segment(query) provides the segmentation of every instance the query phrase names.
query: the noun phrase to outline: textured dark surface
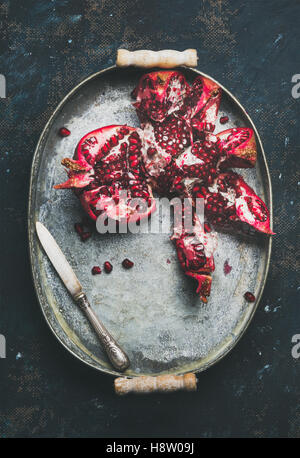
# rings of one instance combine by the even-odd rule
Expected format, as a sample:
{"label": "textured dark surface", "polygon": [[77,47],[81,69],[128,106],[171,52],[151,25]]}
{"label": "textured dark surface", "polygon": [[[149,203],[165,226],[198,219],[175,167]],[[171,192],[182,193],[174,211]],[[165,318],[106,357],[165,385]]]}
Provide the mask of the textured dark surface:
{"label": "textured dark surface", "polygon": [[[300,6],[298,0],[239,1],[212,0],[134,1],[59,0],[47,1],[10,0],[0,3],[1,37],[0,73],[5,75],[7,82],[7,99],[0,99],[1,232],[0,333],[7,338],[7,359],[0,359],[0,437],[130,437],[155,436],[184,437],[281,436],[300,437],[300,361],[291,356],[291,336],[300,333],[299,296],[300,292],[299,263],[297,256],[297,240],[299,205],[296,194],[300,186],[299,159],[299,126],[300,100],[291,97],[291,76],[299,72]],[[43,127],[51,113],[63,96],[87,75],[114,63],[116,50],[120,47],[157,49],[172,48],[181,50],[191,47],[198,48],[200,69],[218,80],[236,95],[251,115],[261,135],[267,156],[273,183],[275,235],[270,273],[261,304],[246,334],[236,348],[220,363],[199,377],[198,393],[118,399],[113,392],[112,378],[94,372],[77,362],[56,342],[43,319],[33,289],[27,250],[26,213],[30,168],[33,152]]]}

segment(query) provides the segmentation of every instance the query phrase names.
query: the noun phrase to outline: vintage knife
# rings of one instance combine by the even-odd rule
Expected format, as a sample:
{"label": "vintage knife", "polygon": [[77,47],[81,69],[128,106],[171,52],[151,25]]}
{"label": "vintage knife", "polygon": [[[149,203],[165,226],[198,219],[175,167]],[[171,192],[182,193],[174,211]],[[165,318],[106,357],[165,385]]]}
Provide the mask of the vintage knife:
{"label": "vintage knife", "polygon": [[70,265],[53,237],[43,224],[39,222],[36,222],[36,230],[40,241],[46,253],[65,286],[77,304],[87,317],[91,325],[95,331],[113,366],[120,371],[127,369],[130,363],[128,357],[115,340],[100,321],[91,307],[85,294],[82,289],[82,287]]}

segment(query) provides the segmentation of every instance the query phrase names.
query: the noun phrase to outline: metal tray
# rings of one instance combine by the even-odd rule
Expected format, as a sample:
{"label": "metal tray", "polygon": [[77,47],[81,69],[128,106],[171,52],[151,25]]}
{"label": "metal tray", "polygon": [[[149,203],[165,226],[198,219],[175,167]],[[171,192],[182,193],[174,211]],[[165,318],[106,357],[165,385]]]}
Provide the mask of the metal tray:
{"label": "metal tray", "polygon": [[[31,264],[35,288],[43,314],[53,333],[63,346],[83,362],[96,369],[114,375],[120,375],[110,365],[88,323],[72,301],[39,244],[35,232],[35,220],[43,222],[53,234],[78,276],[96,312],[130,357],[131,366],[126,372],[127,376],[154,375],[166,373],[181,374],[189,371],[200,372],[217,362],[233,348],[249,324],[261,297],[268,271],[271,249],[271,238],[259,235],[249,238],[219,233],[218,249],[215,254],[216,269],[213,275],[212,293],[206,305],[201,304],[195,292],[195,283],[183,274],[176,257],[174,246],[167,234],[141,234],[101,235],[97,233],[83,245],[73,228],[74,222],[80,221],[83,214],[80,204],[71,191],[54,190],[53,185],[65,180],[65,173],[60,163],[63,156],[71,157],[78,141],[86,133],[104,125],[125,123],[138,127],[138,120],[131,104],[130,94],[144,70],[110,67],[87,78],[70,92],[59,105],[44,128],[34,155],[31,174],[29,205],[29,240]],[[240,171],[247,181],[265,201],[270,208],[272,225],[272,197],[270,177],[262,144],[253,122],[240,104],[224,87],[220,113],[228,115],[231,121],[224,126],[216,125],[216,132],[235,126],[250,126],[257,134],[258,158],[256,169]],[[110,275],[91,276],[91,267],[109,259],[115,267]],[[135,261],[134,268],[126,272],[120,265],[125,256]],[[188,81],[192,81],[201,71],[181,67]],[[255,304],[248,304],[243,297],[244,291],[253,291],[257,299]],[[63,124],[71,130],[71,135],[63,140],[56,133]],[[226,258],[232,267],[231,273],[225,277],[223,268]],[[152,218],[160,218],[157,213]]]}

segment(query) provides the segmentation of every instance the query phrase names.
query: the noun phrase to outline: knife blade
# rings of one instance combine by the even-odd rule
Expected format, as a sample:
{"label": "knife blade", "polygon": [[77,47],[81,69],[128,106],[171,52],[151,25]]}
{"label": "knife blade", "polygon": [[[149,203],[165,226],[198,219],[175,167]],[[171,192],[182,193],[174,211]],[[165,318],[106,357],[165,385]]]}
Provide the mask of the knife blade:
{"label": "knife blade", "polygon": [[36,229],[38,237],[46,253],[65,286],[77,304],[85,314],[103,346],[113,366],[120,371],[127,369],[130,363],[127,355],[126,354],[107,330],[96,315],[89,303],[80,283],[62,251],[53,237],[46,227],[40,222],[36,222]]}

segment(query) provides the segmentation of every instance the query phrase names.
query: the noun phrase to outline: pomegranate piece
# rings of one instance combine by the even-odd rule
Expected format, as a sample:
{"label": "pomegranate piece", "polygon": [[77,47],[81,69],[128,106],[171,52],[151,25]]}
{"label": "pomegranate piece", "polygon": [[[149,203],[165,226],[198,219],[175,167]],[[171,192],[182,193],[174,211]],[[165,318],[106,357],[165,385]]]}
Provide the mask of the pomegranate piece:
{"label": "pomegranate piece", "polygon": [[222,168],[234,167],[243,168],[251,168],[255,166],[257,155],[257,150],[254,132],[251,128],[235,128],[226,130],[216,135],[219,142],[220,149],[224,157],[224,161],[222,163]]}
{"label": "pomegranate piece", "polygon": [[246,292],[244,295],[244,297],[248,303],[249,301],[250,303],[255,302],[256,299],[254,295],[250,292]]}
{"label": "pomegranate piece", "polygon": [[66,137],[70,135],[71,134],[70,130],[65,127],[61,127],[59,130],[59,135],[62,137]]}
{"label": "pomegranate piece", "polygon": [[220,119],[220,123],[222,124],[226,124],[229,120],[228,116],[222,116]]}
{"label": "pomegranate piece", "polygon": [[100,267],[98,266],[94,266],[92,269],[92,275],[98,275],[102,273],[100,272],[102,272]]}
{"label": "pomegranate piece", "polygon": [[205,197],[205,215],[212,225],[226,228],[233,227],[242,228],[242,223],[246,223],[257,231],[269,234],[274,234],[270,228],[270,217],[268,209],[264,202],[257,196],[251,187],[247,185],[243,178],[239,175],[233,172],[228,172],[219,175],[214,184],[209,190]]}
{"label": "pomegranate piece", "polygon": [[137,86],[132,93],[132,95],[136,100],[133,104],[137,111],[139,117],[142,122],[150,119],[156,122],[162,122],[170,115],[180,109],[183,103],[185,96],[189,93],[190,88],[184,77],[181,73],[174,71],[160,71],[146,74],[142,76]]}
{"label": "pomegranate piece", "polygon": [[229,265],[228,260],[225,260],[224,265],[224,274],[227,275],[231,272],[232,268],[233,267]]}
{"label": "pomegranate piece", "polygon": [[80,141],[75,151],[74,159],[63,159],[62,163],[68,170],[69,179],[64,183],[54,186],[57,189],[73,188],[87,214],[95,221],[100,214],[104,218],[108,217],[118,221],[138,221],[150,215],[155,209],[155,203],[150,186],[146,182],[142,160],[142,149],[141,130],[130,127],[113,125],[98,129],[84,136]]}
{"label": "pomegranate piece", "polygon": [[113,268],[112,264],[108,261],[107,260],[104,264],[104,269],[106,273],[112,273],[110,272],[114,269]]}
{"label": "pomegranate piece", "polygon": [[[178,259],[185,274],[198,282],[197,290],[196,291],[199,295],[202,302],[207,302],[207,298],[210,294],[212,279],[210,275],[215,269],[213,253],[216,248],[216,240],[214,235],[205,233],[197,216],[194,212],[193,207],[189,207],[185,207],[184,210],[182,224],[175,226],[173,236],[170,238],[175,241]],[[191,208],[192,208],[193,216],[192,215],[193,223],[192,229],[187,225],[184,220],[187,211],[189,212]]]}
{"label": "pomegranate piece", "polygon": [[220,155],[217,143],[212,141],[207,138],[206,140],[194,142],[192,147],[183,154],[176,161],[176,163],[181,170],[184,177],[189,179],[193,178],[197,178],[197,184],[206,185],[212,184],[218,172],[218,166],[220,159]]}
{"label": "pomegranate piece", "polygon": [[127,269],[129,269],[133,267],[134,265],[134,263],[130,260],[127,258],[125,258],[122,262],[122,266]]}

